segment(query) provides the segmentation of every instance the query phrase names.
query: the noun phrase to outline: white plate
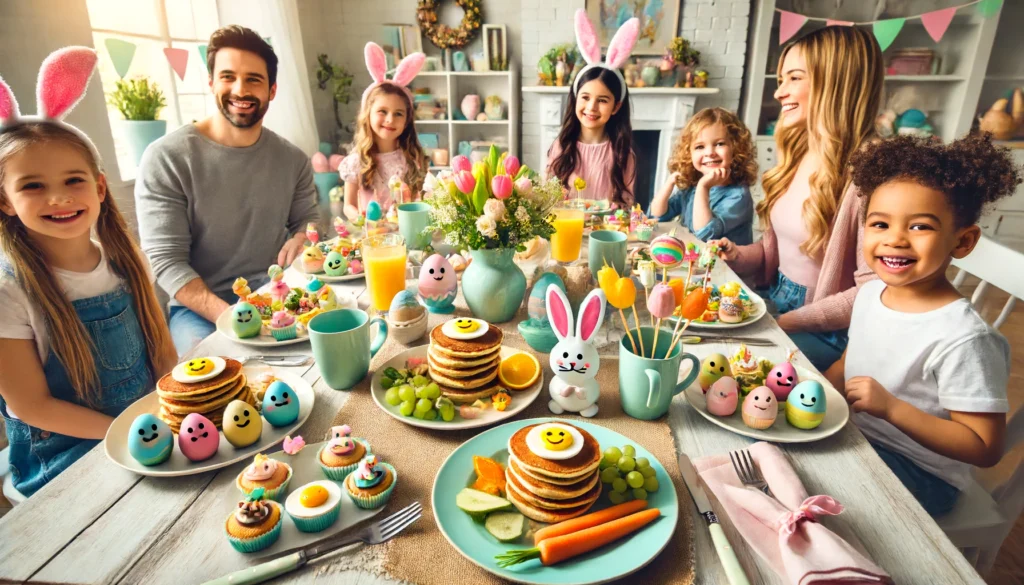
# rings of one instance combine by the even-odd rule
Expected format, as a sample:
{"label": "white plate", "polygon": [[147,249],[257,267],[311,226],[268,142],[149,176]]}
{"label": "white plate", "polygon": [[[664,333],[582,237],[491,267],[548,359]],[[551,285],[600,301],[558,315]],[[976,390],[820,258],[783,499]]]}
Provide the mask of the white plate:
{"label": "white plate", "polygon": [[[688,329],[722,330],[742,328],[752,324],[763,318],[767,311],[766,303],[761,297],[751,290],[743,288],[753,303],[754,313],[738,323],[724,323],[720,321],[709,322],[692,321]],[[674,323],[676,319],[674,318],[670,320]]]}
{"label": "white plate", "polygon": [[[386,368],[403,369],[408,358],[426,358],[428,345],[422,345],[402,352],[378,368],[372,377],[371,390],[374,402],[389,415],[409,425],[436,430],[460,430],[488,426],[512,417],[534,402],[540,394],[544,384],[543,368],[537,381],[528,389],[518,391],[510,390],[511,404],[504,412],[488,408],[477,419],[464,419],[457,412],[453,421],[445,422],[439,418],[432,421],[418,419],[412,416],[403,416],[399,411],[399,407],[389,405],[385,400],[385,390],[381,385],[380,380]],[[503,346],[499,352],[503,360],[515,354],[524,352]]]}
{"label": "white plate", "polygon": [[291,268],[304,277],[310,277],[315,276],[320,280],[327,283],[334,283],[343,282],[361,279],[365,277],[365,263],[364,266],[364,272],[355,275],[335,276],[330,276],[323,272],[312,274],[305,272],[302,265],[302,256],[298,255],[291,265]]}
{"label": "white plate", "polygon": [[219,449],[213,457],[201,462],[192,462],[183,455],[178,448],[176,435],[171,457],[163,463],[155,466],[144,466],[133,458],[128,451],[127,439],[132,424],[136,417],[144,413],[157,414],[160,408],[156,391],[151,392],[128,407],[116,418],[109,428],[103,443],[106,454],[114,463],[139,475],[165,477],[184,476],[218,469],[239,461],[251,458],[257,453],[282,442],[286,435],[294,435],[296,429],[304,423],[313,409],[315,395],[311,386],[298,375],[274,368],[274,375],[293,389],[298,395],[300,406],[299,416],[295,423],[286,427],[275,428],[264,419],[262,434],[259,441],[245,448],[237,448],[230,444],[221,432]]}
{"label": "white plate", "polygon": [[280,341],[276,340],[273,336],[261,334],[251,338],[242,339],[237,337],[231,326],[231,321],[232,307],[228,307],[217,319],[216,326],[218,332],[234,342],[245,345],[255,347],[275,347],[301,343],[308,341],[308,334],[303,327],[297,330],[297,337],[288,340]]}
{"label": "white plate", "polygon": [[684,393],[689,404],[703,416],[713,423],[732,432],[755,439],[778,443],[801,443],[818,441],[837,433],[849,420],[849,407],[844,398],[825,378],[804,368],[795,366],[800,380],[815,380],[821,383],[825,391],[827,409],[824,420],[819,426],[811,430],[803,430],[790,426],[786,420],[784,409],[780,409],[779,414],[774,424],[767,429],[759,430],[749,427],[743,422],[741,412],[742,400],[739,404],[736,413],[728,417],[717,417],[707,411],[705,397],[699,385],[694,382]]}

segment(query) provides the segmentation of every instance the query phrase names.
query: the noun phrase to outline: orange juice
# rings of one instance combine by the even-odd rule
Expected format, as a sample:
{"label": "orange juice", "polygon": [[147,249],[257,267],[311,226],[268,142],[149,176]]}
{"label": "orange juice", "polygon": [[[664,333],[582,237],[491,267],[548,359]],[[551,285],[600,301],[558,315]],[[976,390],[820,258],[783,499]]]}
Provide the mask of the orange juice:
{"label": "orange juice", "polygon": [[397,293],[405,289],[407,256],[404,240],[398,234],[388,234],[369,238],[363,242],[362,254],[366,273],[366,282],[370,294],[372,307],[378,311],[385,312],[389,310],[391,302]]}
{"label": "orange juice", "polygon": [[581,248],[584,225],[584,211],[573,204],[576,202],[568,202],[571,204],[554,209],[555,219],[552,223],[556,231],[551,237],[550,241],[551,247],[551,257],[558,262],[573,262],[579,259]]}

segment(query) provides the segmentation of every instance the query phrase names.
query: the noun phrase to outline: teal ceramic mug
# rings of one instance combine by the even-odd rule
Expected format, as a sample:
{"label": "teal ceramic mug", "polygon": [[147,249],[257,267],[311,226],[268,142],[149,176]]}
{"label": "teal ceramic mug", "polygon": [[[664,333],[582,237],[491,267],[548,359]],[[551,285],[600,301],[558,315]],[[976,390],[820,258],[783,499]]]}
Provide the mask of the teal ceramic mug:
{"label": "teal ceramic mug", "polygon": [[420,202],[411,202],[398,205],[398,214],[399,230],[409,249],[423,250],[430,243],[432,238],[430,233],[423,233],[429,224],[429,214],[431,207],[428,203]]}
{"label": "teal ceramic mug", "polygon": [[620,276],[626,276],[627,240],[627,235],[621,232],[609,230],[593,230],[589,236],[588,251],[588,260],[591,272],[595,279],[599,270],[606,264],[613,266]]}
{"label": "teal ceramic mug", "polygon": [[[623,410],[632,417],[644,420],[656,419],[666,414],[673,397],[687,388],[697,377],[701,363],[694,355],[683,352],[681,343],[677,343],[670,355],[664,357],[671,343],[672,329],[662,328],[658,336],[655,353],[659,358],[642,357],[634,353],[629,338],[624,335],[620,341],[619,384]],[[631,330],[639,351],[639,340],[637,334],[641,335],[648,357],[654,344],[655,330],[652,326]],[[677,383],[681,362],[687,360],[691,362],[691,370],[685,379]]]}
{"label": "teal ceramic mug", "polygon": [[[366,312],[358,309],[339,309],[319,314],[310,321],[308,327],[309,336],[314,356],[324,381],[333,389],[350,389],[362,380],[368,373],[371,360],[381,348],[387,338],[387,324],[382,318],[370,319]],[[370,326],[373,322],[377,324],[377,333],[372,343],[370,337]]]}

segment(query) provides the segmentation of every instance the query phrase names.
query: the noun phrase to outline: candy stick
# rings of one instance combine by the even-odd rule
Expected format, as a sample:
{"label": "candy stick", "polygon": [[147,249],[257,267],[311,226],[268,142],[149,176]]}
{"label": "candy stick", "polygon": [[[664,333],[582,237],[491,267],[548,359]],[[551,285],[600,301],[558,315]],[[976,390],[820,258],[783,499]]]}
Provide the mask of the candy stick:
{"label": "candy stick", "polygon": [[631,343],[634,354],[637,352],[637,348],[628,326],[625,315],[621,307],[619,310],[626,333]]}
{"label": "candy stick", "polygon": [[[686,325],[677,333],[673,332],[673,339],[666,353],[666,357],[671,354],[674,347],[679,341],[686,330],[689,326],[692,320],[686,319]],[[678,321],[676,327],[678,330],[679,323]]]}
{"label": "candy stick", "polygon": [[[632,306],[632,310],[634,318],[634,321],[637,327],[638,331],[638,336],[640,343],[641,357],[645,357],[645,351],[643,343],[642,334],[640,331],[640,324],[636,309],[635,302]],[[652,350],[653,353],[653,347]]]}

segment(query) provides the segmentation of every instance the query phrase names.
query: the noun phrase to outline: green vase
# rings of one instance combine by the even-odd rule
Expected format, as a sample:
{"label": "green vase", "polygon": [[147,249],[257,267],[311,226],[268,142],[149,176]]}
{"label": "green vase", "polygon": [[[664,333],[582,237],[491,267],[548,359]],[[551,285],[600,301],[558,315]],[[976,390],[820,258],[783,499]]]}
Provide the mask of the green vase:
{"label": "green vase", "polygon": [[526,288],[526,277],[514,261],[515,249],[471,250],[472,261],[466,269],[462,277],[462,287],[463,295],[468,307],[475,317],[494,323],[509,322],[515,315],[523,300]]}

